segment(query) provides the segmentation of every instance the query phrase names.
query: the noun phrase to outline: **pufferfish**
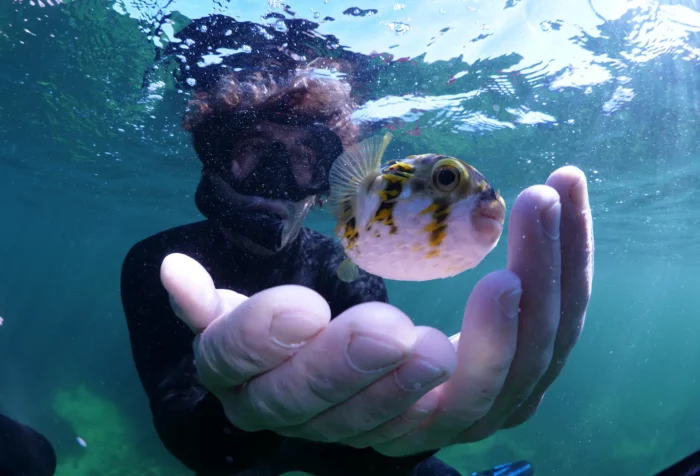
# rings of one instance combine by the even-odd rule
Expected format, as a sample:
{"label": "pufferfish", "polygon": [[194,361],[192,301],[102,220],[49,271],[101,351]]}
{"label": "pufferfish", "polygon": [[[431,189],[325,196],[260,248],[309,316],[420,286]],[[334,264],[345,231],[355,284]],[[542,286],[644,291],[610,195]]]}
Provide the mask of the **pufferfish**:
{"label": "pufferfish", "polygon": [[457,158],[433,153],[409,156],[402,160],[393,160],[381,165],[382,157],[392,136],[388,133],[382,137],[378,136],[369,138],[348,149],[333,162],[329,175],[330,191],[328,202],[337,220],[335,234],[345,251],[345,258],[337,269],[338,278],[348,283],[359,277],[359,268],[383,278],[402,281],[424,281],[451,277],[477,266],[496,246],[502,233],[506,209],[504,199],[474,167]]}

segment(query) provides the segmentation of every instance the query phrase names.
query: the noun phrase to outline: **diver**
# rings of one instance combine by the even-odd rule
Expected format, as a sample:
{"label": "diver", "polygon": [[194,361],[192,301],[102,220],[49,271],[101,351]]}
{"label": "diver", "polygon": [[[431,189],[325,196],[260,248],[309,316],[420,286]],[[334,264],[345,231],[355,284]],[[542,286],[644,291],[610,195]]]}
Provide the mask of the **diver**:
{"label": "diver", "polygon": [[50,476],[54,474],[56,469],[56,455],[52,445],[43,435],[30,427],[22,424],[0,413],[0,476]]}
{"label": "diver", "polygon": [[[340,280],[335,272],[344,255],[332,238],[302,226],[306,214],[328,192],[330,164],[346,149],[359,141],[362,132],[352,117],[362,85],[359,61],[344,61],[336,50],[332,59],[312,56],[317,49],[300,45],[313,36],[289,33],[282,43],[273,27],[262,36],[257,29],[241,40],[242,24],[218,15],[188,24],[182,36],[193,39],[182,53],[181,75],[194,80],[194,98],[182,120],[203,168],[194,203],[206,219],[163,231],[134,244],[124,259],[121,276],[121,295],[137,372],[150,402],[154,425],[166,449],[199,475],[275,475],[298,470],[317,476],[455,476],[460,473],[433,456],[442,447],[485,439],[497,431],[519,425],[533,416],[547,388],[557,378],[579,336],[591,292],[593,249],[592,225],[585,175],[573,166],[559,169],[542,185],[531,186],[520,194],[511,209],[507,268],[484,276],[468,297],[461,333],[449,338],[437,329],[414,325],[409,317],[389,304],[384,280],[363,271],[351,283]],[[253,51],[227,55],[214,67],[195,66],[193,55],[224,47],[234,49],[248,43]],[[321,63],[345,76],[319,75],[314,71]]]}

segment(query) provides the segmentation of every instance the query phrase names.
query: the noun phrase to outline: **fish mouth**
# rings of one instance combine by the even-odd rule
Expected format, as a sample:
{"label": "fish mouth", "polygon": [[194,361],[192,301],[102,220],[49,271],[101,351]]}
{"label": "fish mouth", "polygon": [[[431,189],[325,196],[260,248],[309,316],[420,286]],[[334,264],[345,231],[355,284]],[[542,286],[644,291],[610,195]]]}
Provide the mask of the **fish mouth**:
{"label": "fish mouth", "polygon": [[488,200],[480,203],[476,210],[477,214],[481,217],[487,219],[493,220],[503,226],[505,219],[505,208],[499,200]]}
{"label": "fish mouth", "polygon": [[505,208],[499,199],[480,202],[474,212],[474,227],[485,239],[489,241],[497,239],[502,232],[505,220]]}

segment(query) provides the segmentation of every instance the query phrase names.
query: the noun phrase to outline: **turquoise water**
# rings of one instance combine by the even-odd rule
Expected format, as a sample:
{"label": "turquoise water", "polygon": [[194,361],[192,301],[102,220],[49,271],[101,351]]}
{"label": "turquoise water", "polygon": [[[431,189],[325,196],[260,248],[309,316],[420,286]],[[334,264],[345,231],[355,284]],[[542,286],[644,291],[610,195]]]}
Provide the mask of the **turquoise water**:
{"label": "turquoise water", "polygon": [[[335,0],[291,3],[298,16],[310,19],[336,18],[319,25],[320,34],[335,34],[344,46],[361,53],[391,53],[396,59],[373,86],[373,100],[358,113],[359,118],[400,118],[391,153],[398,156],[440,148],[473,163],[498,186],[509,204],[524,187],[545,181],[551,170],[574,163],[588,175],[596,239],[596,265],[592,299],[583,333],[564,371],[531,421],[480,443],[447,449],[440,455],[464,473],[521,457],[534,461],[539,474],[596,475],[651,474],[700,445],[700,384],[698,380],[700,305],[696,302],[700,251],[700,126],[700,8],[692,2],[546,0],[393,2],[376,2],[377,16],[343,15],[348,7],[369,7]],[[187,97],[168,82],[165,68],[143,79],[161,43],[148,36],[164,12],[179,11],[175,27],[194,17],[216,12],[259,23],[267,10],[287,15],[279,2],[119,2],[76,0],[51,7],[26,0],[0,4],[0,317],[0,411],[40,430],[56,445],[60,475],[119,474],[190,474],[163,449],[153,430],[147,402],[134,371],[119,296],[119,268],[129,246],[150,234],[200,218],[192,200],[200,169],[179,120]],[[504,240],[478,269],[447,281],[424,283],[388,283],[391,302],[410,314],[416,322],[436,326],[448,334],[458,332],[466,298],[479,277],[506,264]],[[327,233],[333,227],[329,215],[314,211],[307,224]]]}

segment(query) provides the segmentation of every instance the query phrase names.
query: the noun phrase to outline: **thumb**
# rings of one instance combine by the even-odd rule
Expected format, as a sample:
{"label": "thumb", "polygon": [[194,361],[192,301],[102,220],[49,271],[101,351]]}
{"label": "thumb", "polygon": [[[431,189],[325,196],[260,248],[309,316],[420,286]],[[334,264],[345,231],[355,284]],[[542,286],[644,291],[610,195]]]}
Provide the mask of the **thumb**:
{"label": "thumb", "polygon": [[196,333],[200,333],[219,316],[232,310],[248,298],[231,290],[217,290],[211,277],[204,267],[195,260],[183,254],[174,253],[165,257],[162,263],[160,275],[162,284],[170,295],[171,306],[178,317]]}

